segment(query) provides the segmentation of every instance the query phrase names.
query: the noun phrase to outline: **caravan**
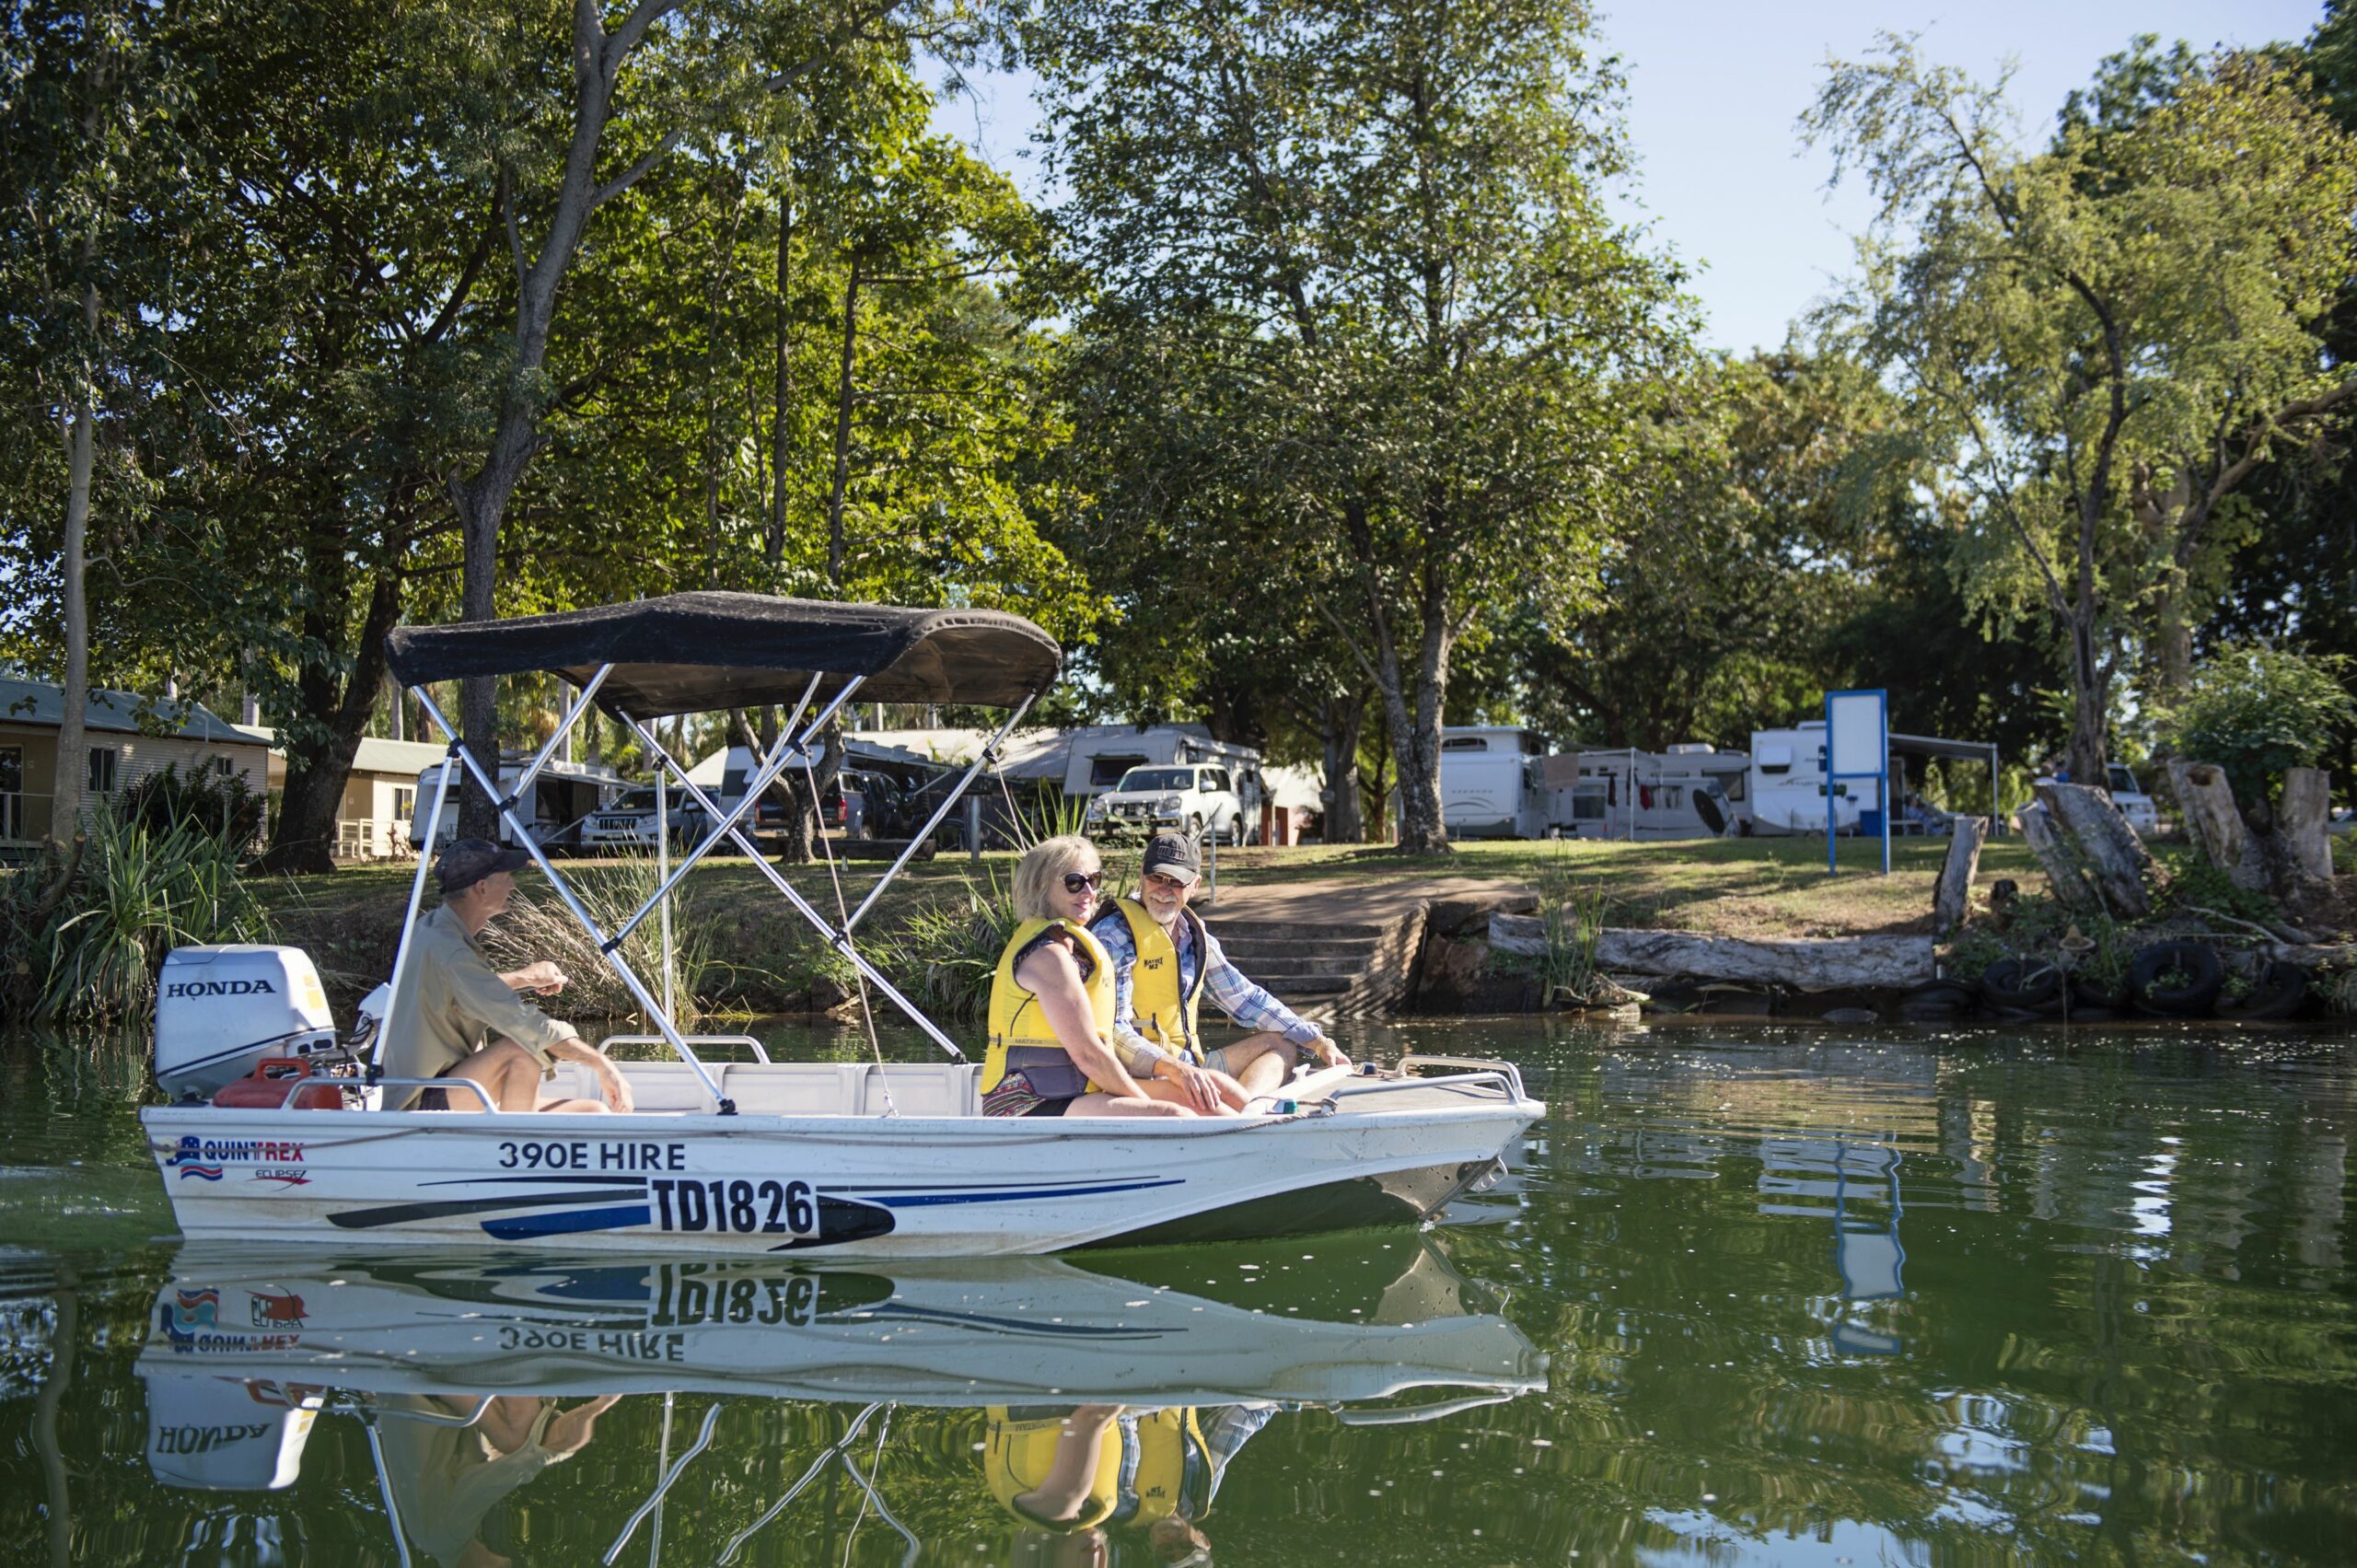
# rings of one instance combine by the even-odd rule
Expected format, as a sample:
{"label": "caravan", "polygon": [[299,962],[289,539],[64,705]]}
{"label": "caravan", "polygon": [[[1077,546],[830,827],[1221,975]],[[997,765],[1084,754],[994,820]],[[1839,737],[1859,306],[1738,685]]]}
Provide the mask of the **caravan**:
{"label": "caravan", "polygon": [[1568,837],[1627,841],[1660,841],[1746,835],[1752,828],[1749,759],[1742,752],[1720,752],[1708,744],[1682,743],[1657,753],[1632,749],[1594,750],[1546,758],[1542,774],[1548,788],[1550,830]]}
{"label": "caravan", "polygon": [[[1827,827],[1826,726],[1821,720],[1805,722],[1793,728],[1752,732],[1749,775],[1754,831],[1768,835],[1823,833]],[[1862,808],[1879,808],[1879,793],[1873,779],[1845,781],[1834,786],[1834,828],[1840,833],[1858,831]]]}
{"label": "caravan", "polygon": [[1549,805],[1538,761],[1545,744],[1535,731],[1510,726],[1453,726],[1443,728],[1440,746],[1440,784],[1444,826],[1450,837],[1543,838],[1549,829]]}
{"label": "caravan", "polygon": [[[529,795],[517,802],[515,814],[535,845],[569,850],[584,848],[586,823],[594,814],[617,802],[628,787],[627,781],[612,770],[600,764],[552,760],[540,768],[532,782]],[[503,754],[498,779],[502,789],[511,792],[531,761],[526,754]],[[425,768],[418,776],[416,799],[432,799],[447,760]],[[436,836],[436,851],[457,836],[457,811],[445,814]],[[412,849],[424,850],[424,819],[412,817],[408,837]],[[514,830],[504,817],[500,830],[501,842],[519,848]],[[453,772],[454,792],[461,775]]]}

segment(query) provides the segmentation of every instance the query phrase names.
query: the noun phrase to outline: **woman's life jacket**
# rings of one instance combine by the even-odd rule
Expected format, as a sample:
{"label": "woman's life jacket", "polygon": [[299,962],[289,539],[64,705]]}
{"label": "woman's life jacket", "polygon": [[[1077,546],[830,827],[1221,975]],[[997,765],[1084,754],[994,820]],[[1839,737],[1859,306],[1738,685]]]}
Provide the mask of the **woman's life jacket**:
{"label": "woman's life jacket", "polygon": [[1066,1425],[1072,1412],[1061,1407],[990,1407],[986,1412],[984,1469],[991,1492],[1001,1505],[1030,1522],[1066,1533],[1101,1525],[1145,1526],[1164,1517],[1195,1513],[1212,1465],[1195,1410],[1186,1407],[1120,1414],[1105,1429],[1086,1493],[1072,1518],[1047,1525],[1014,1500],[1035,1490],[1050,1476],[1062,1444],[1085,1440],[1083,1430]]}
{"label": "woman's life jacket", "polygon": [[1191,909],[1180,908],[1180,919],[1189,925],[1198,962],[1191,983],[1183,983],[1178,951],[1175,941],[1141,901],[1120,897],[1114,904],[1126,922],[1138,957],[1131,978],[1135,1027],[1144,1039],[1201,1066],[1206,1057],[1200,1038],[1199,1009],[1209,970],[1209,947],[1202,921]]}
{"label": "woman's life jacket", "polygon": [[1014,973],[1020,960],[1043,935],[1056,928],[1073,934],[1086,959],[1084,986],[1097,1035],[1109,1042],[1114,1016],[1114,987],[1111,959],[1097,940],[1082,926],[1066,919],[1023,921],[1002,954],[993,978],[989,1008],[989,1042],[981,1082],[982,1094],[994,1089],[1009,1071],[1023,1071],[1035,1090],[1045,1098],[1073,1098],[1095,1089],[1060,1042],[1033,993],[1017,983]]}

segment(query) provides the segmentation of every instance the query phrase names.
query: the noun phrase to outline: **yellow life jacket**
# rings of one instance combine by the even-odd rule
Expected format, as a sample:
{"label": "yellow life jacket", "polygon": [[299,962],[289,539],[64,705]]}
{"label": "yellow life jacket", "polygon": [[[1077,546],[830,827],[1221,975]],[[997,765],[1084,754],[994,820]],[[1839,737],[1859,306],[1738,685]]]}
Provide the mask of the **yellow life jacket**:
{"label": "yellow life jacket", "polygon": [[1138,956],[1131,979],[1134,1022],[1139,1032],[1155,1044],[1202,1065],[1206,1056],[1200,1039],[1199,1008],[1208,973],[1208,945],[1201,917],[1182,907],[1179,917],[1190,924],[1198,963],[1191,985],[1183,986],[1178,945],[1141,902],[1125,897],[1114,900],[1127,924]]}
{"label": "yellow life jacket", "polygon": [[[1210,1451],[1192,1408],[1181,1407],[1119,1416],[1106,1433],[1086,1493],[1073,1518],[1041,1526],[1068,1533],[1103,1524],[1144,1526],[1192,1508],[1191,1498],[1210,1466]],[[1066,1430],[1067,1411],[1044,1412],[1037,1407],[991,1407],[986,1411],[985,1470],[990,1491],[1002,1506],[1034,1524],[1043,1524],[1014,1501],[1037,1488],[1050,1473]]]}
{"label": "yellow life jacket", "polygon": [[1060,1042],[1031,993],[1014,978],[1017,959],[1039,935],[1054,927],[1072,933],[1090,961],[1084,985],[1098,1036],[1109,1040],[1114,1017],[1114,985],[1110,957],[1090,933],[1072,921],[1037,919],[1023,921],[1001,956],[993,979],[989,1009],[989,1043],[981,1081],[981,1093],[993,1091],[1010,1070],[1021,1070],[1045,1098],[1076,1096],[1094,1089]]}

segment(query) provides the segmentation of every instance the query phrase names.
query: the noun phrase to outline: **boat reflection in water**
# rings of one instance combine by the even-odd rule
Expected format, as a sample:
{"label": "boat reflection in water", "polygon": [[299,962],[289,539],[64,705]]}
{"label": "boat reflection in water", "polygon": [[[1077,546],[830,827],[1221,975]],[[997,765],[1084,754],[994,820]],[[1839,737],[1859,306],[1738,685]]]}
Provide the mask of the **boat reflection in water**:
{"label": "boat reflection in water", "polygon": [[146,1388],[150,1470],[173,1487],[264,1492],[292,1485],[321,1416],[360,1423],[402,1561],[497,1562],[479,1536],[486,1514],[543,1470],[596,1442],[600,1418],[627,1395],[660,1396],[665,1433],[648,1497],[620,1525],[607,1560],[661,1528],[661,1504],[713,1443],[723,1403],[714,1399],[693,1433],[671,1430],[677,1399],[703,1393],[857,1406],[842,1434],[763,1507],[740,1504],[720,1560],[733,1560],[820,1477],[850,1484],[915,1556],[919,1539],[899,1521],[875,1477],[898,1407],[980,1409],[985,1423],[972,1484],[1016,1525],[1015,1562],[1102,1562],[1109,1530],[1134,1530],[1164,1562],[1207,1552],[1203,1519],[1229,1461],[1245,1441],[1286,1410],[1316,1405],[1353,1424],[1413,1421],[1511,1397],[1541,1385],[1546,1361],[1514,1326],[1467,1299],[1467,1286],[1427,1241],[1397,1234],[1247,1248],[1091,1256],[1087,1268],[1048,1257],[852,1269],[793,1268],[769,1260],[449,1259],[407,1254],[273,1260],[203,1246],[184,1249],[155,1305],[138,1369]]}

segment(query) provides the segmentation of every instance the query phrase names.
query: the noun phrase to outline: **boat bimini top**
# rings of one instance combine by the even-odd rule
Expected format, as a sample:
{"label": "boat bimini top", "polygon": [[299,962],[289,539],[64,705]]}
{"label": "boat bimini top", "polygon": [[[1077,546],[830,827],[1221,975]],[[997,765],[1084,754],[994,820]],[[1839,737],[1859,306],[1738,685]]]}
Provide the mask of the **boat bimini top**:
{"label": "boat bimini top", "polygon": [[[502,820],[668,1043],[692,1068],[719,1115],[737,1111],[659,1000],[621,954],[622,941],[668,901],[691,868],[725,842],[733,842],[835,950],[954,1059],[965,1060],[958,1046],[859,953],[851,935],[879,895],[938,827],[1061,668],[1061,647],[1036,625],[1012,613],[977,609],[917,609],[805,600],[733,592],[694,591],[579,610],[490,621],[396,629],[386,639],[389,668],[449,739],[448,754],[495,804]],[[757,802],[854,695],[872,702],[983,705],[1011,710],[1002,726],[858,906],[832,923],[761,854],[746,824]],[[658,792],[673,782],[712,825],[675,865],[664,865],[656,890],[612,931],[603,930],[517,817],[517,807],[593,703],[635,737],[656,765]],[[505,794],[426,690],[438,681],[528,673],[553,673],[578,690],[560,722]],[[790,714],[738,799],[724,811],[658,742],[653,722],[678,715],[766,705],[790,706]],[[447,763],[438,772],[389,990],[397,995],[454,772]],[[389,1014],[377,1029],[377,1061],[389,1034]]]}

